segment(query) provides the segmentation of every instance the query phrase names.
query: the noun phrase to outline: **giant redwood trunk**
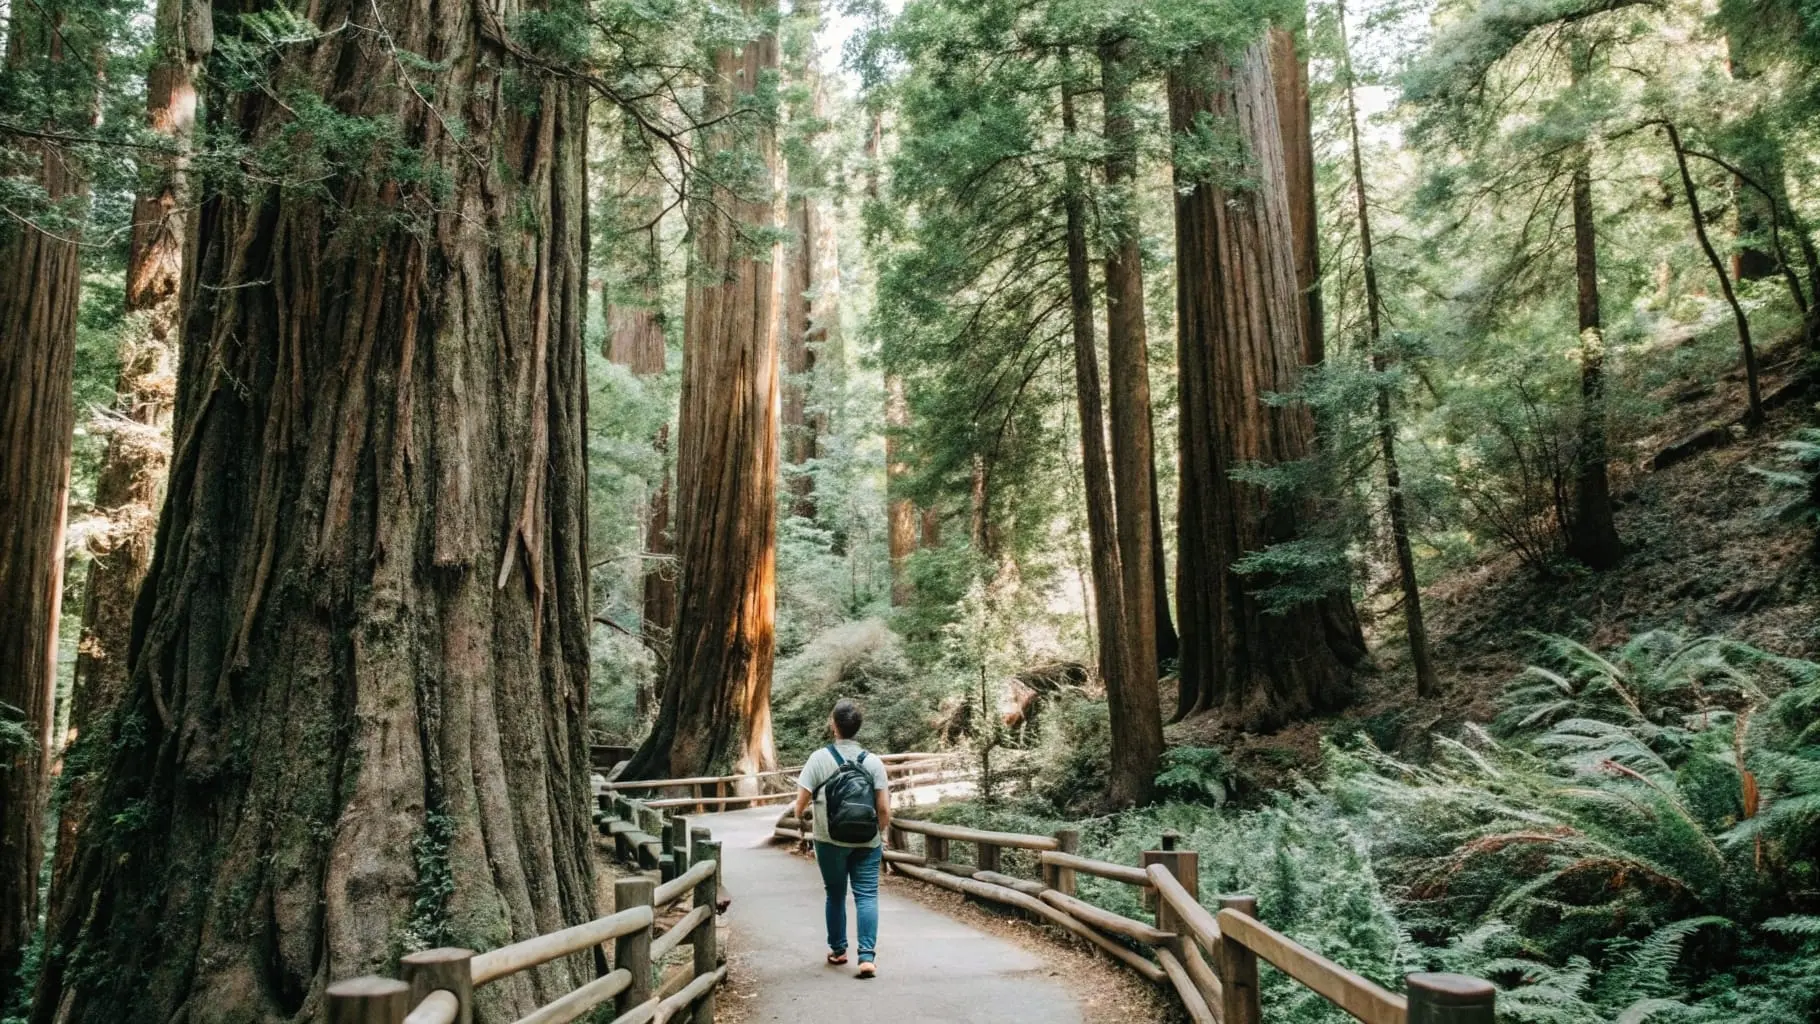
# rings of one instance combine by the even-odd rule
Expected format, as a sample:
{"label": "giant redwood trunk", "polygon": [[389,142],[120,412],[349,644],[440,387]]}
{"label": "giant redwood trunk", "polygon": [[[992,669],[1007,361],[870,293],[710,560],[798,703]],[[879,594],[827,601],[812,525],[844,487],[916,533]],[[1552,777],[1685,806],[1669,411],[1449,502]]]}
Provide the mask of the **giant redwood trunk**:
{"label": "giant redwood trunk", "polygon": [[[1143,677],[1135,671],[1141,657],[1126,608],[1130,595],[1126,592],[1114,503],[1112,471],[1108,458],[1093,322],[1092,293],[1086,237],[1086,206],[1083,176],[1071,160],[1068,167],[1064,198],[1071,334],[1082,449],[1082,457],[1100,674],[1106,687],[1112,744],[1107,795],[1114,807],[1149,801],[1162,752],[1162,736],[1154,671]],[[1063,131],[1071,140],[1076,130],[1072,88],[1064,84],[1062,94]]]}
{"label": "giant redwood trunk", "polygon": [[[1570,179],[1582,402],[1580,416],[1574,515],[1566,530],[1567,553],[1594,570],[1613,566],[1622,556],[1622,543],[1616,530],[1609,484],[1604,369],[1605,354],[1599,289],[1596,232],[1589,156],[1583,147],[1573,152]],[[1590,72],[1589,46],[1576,42],[1572,58],[1572,75],[1576,84]]]}
{"label": "giant redwood trunk", "polygon": [[[78,243],[66,226],[42,229],[9,216],[0,226],[0,720],[29,733],[30,744],[0,748],[0,980],[10,983],[36,925],[44,809],[53,750],[51,730],[63,569],[63,535],[74,421],[72,392],[80,275]],[[19,89],[42,90],[33,77],[61,80],[58,64],[89,57],[66,49],[95,44],[92,31],[55,5],[13,5],[0,96],[19,100]],[[14,170],[42,188],[47,202],[67,208],[79,224],[89,191],[72,156],[34,139],[0,136],[21,158]],[[92,85],[87,97],[51,92],[54,101],[92,102]]]}
{"label": "giant redwood trunk", "polygon": [[1289,193],[1289,219],[1294,248],[1296,281],[1303,312],[1303,334],[1302,359],[1305,365],[1320,365],[1324,359],[1324,329],[1320,289],[1319,245],[1310,93],[1306,60],[1299,54],[1293,32],[1273,25],[1268,31],[1270,61],[1284,158],[1284,179]]}
{"label": "giant redwood trunk", "polygon": [[[778,67],[777,37],[768,31],[736,51],[719,52],[703,115],[720,126],[703,140],[704,159],[743,145],[759,170],[750,181],[711,183],[712,194],[693,203],[694,267],[685,307],[683,383],[677,461],[676,548],[679,565],[679,605],[658,721],[626,769],[629,779],[717,774],[724,767],[746,775],[776,767],[769,701],[774,650],[776,497],[778,469],[778,250],[770,189],[776,154],[774,129],[760,117],[723,117]],[[775,13],[771,0],[747,0],[748,14]]]}
{"label": "giant redwood trunk", "polygon": [[1216,48],[1206,47],[1170,74],[1169,99],[1173,129],[1181,135],[1204,130],[1209,118],[1230,120],[1247,149],[1246,172],[1257,188],[1241,190],[1219,180],[1198,180],[1177,169],[1176,226],[1182,501],[1179,541],[1178,612],[1182,636],[1181,706],[1222,710],[1251,731],[1269,731],[1295,719],[1341,707],[1353,697],[1353,668],[1365,652],[1349,593],[1342,589],[1284,612],[1269,612],[1254,593],[1273,584],[1270,578],[1237,575],[1232,565],[1247,554],[1301,537],[1310,513],[1305,499],[1231,478],[1234,470],[1250,464],[1277,465],[1303,459],[1314,449],[1314,424],[1306,404],[1270,404],[1265,396],[1296,392],[1303,358],[1301,320],[1279,124],[1265,39],[1246,47],[1234,65]]}
{"label": "giant redwood trunk", "polygon": [[[105,529],[94,532],[71,697],[69,741],[76,742],[103,725],[125,692],[133,607],[149,564],[169,461],[170,414],[175,390],[174,354],[181,323],[180,292],[188,211],[187,164],[197,98],[194,80],[207,40],[185,30],[185,4],[179,0],[160,0],[156,8],[153,57],[146,82],[147,126],[173,148],[171,156],[147,157],[155,171],[151,186],[135,197],[124,300],[129,322],[123,337],[115,406],[106,419],[107,443],[95,487],[95,514],[105,519]],[[74,834],[86,810],[92,781],[79,767],[92,759],[86,755],[66,760],[51,901],[55,903],[76,844]]]}
{"label": "giant redwood trunk", "polygon": [[[312,9],[323,34],[273,57],[272,79],[314,90],[344,124],[383,120],[407,149],[344,150],[312,187],[251,181],[206,197],[196,215],[191,295],[181,347],[170,485],[129,653],[130,680],[101,780],[48,930],[35,1021],[220,1023],[317,1019],[327,981],[393,967],[402,947],[445,944],[487,949],[580,922],[593,912],[586,729],[589,606],[584,457],[585,89],[519,58],[491,4],[379,0]],[[212,94],[211,133],[253,150],[296,135],[297,91]],[[513,1020],[592,974],[586,958],[566,958],[481,990],[479,1018]],[[253,12],[229,3],[216,25]],[[430,56],[407,69],[397,51]]]}

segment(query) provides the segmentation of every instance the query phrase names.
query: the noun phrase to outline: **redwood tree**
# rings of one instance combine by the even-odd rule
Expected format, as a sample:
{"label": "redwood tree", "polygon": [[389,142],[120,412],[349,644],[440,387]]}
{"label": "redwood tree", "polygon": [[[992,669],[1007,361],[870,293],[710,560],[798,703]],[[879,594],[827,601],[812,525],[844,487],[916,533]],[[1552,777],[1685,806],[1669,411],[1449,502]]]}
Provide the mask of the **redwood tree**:
{"label": "redwood tree", "polygon": [[[1111,738],[1108,799],[1116,806],[1147,802],[1152,793],[1163,746],[1152,645],[1138,637],[1127,604],[1151,596],[1148,587],[1134,593],[1127,582],[1132,578],[1123,563],[1122,527],[1115,508],[1113,469],[1108,458],[1093,321],[1093,303],[1086,235],[1086,202],[1084,176],[1072,158],[1066,168],[1063,201],[1071,338],[1079,420],[1100,675],[1106,687]],[[1064,83],[1061,102],[1062,128],[1066,138],[1077,134],[1073,87]],[[1148,527],[1148,500],[1134,509],[1134,518]],[[1149,479],[1142,465],[1133,474]],[[1066,71],[1068,62],[1065,48],[1061,59]]]}
{"label": "redwood tree", "polygon": [[[51,730],[63,569],[63,537],[74,421],[73,378],[80,272],[78,237],[89,190],[78,159],[49,141],[0,130],[0,153],[16,158],[0,169],[41,188],[44,205],[33,218],[9,207],[0,223],[0,721],[30,736],[29,742],[0,746],[0,980],[10,982],[36,926],[45,798],[53,751]],[[0,81],[0,100],[10,117],[43,126],[47,140],[81,120],[94,103],[94,79],[86,63],[101,46],[81,10],[53,3],[13,5]]]}
{"label": "redwood tree", "polygon": [[[692,206],[693,268],[685,305],[683,378],[677,464],[676,548],[679,565],[679,602],[658,722],[627,767],[626,778],[687,777],[728,767],[743,775],[776,767],[770,705],[775,620],[776,494],[778,467],[778,250],[770,186],[776,155],[775,130],[768,116],[750,106],[751,91],[778,68],[777,35],[768,27],[741,48],[717,53],[703,118],[716,126],[701,140],[702,166],[749,165],[759,169],[747,180],[716,179],[704,182]],[[762,24],[776,16],[773,0],[745,0],[745,13]],[[745,146],[749,161],[721,159]]]}
{"label": "redwood tree", "polygon": [[1316,366],[1324,361],[1324,329],[1320,291],[1319,230],[1317,215],[1310,93],[1306,60],[1298,51],[1295,35],[1287,29],[1273,26],[1268,32],[1271,67],[1283,154],[1297,285],[1303,313],[1303,363]]}
{"label": "redwood tree", "polygon": [[[1308,457],[1314,446],[1313,418],[1305,403],[1268,403],[1266,396],[1294,394],[1299,384],[1303,338],[1280,128],[1265,38],[1244,48],[1234,64],[1218,46],[1203,45],[1170,73],[1170,120],[1178,136],[1176,227],[1182,499],[1179,539],[1178,610],[1182,633],[1181,707],[1223,710],[1248,729],[1268,731],[1297,718],[1343,706],[1353,696],[1352,671],[1365,652],[1349,593],[1341,589],[1286,610],[1270,610],[1259,593],[1273,583],[1265,574],[1241,576],[1233,565],[1247,555],[1300,538],[1309,512],[1305,499],[1232,476],[1240,467],[1281,465]],[[1247,156],[1243,169],[1222,167],[1209,137],[1214,123],[1234,124]]]}
{"label": "redwood tree", "polygon": [[[1595,214],[1593,205],[1590,155],[1584,145],[1572,148],[1570,159],[1570,190],[1582,398],[1574,514],[1566,529],[1567,553],[1595,570],[1613,566],[1622,557],[1622,543],[1616,529],[1609,480],[1604,367],[1605,349],[1600,298]],[[1570,62],[1572,81],[1578,86],[1592,70],[1590,44],[1573,40]]]}
{"label": "redwood tree", "polygon": [[[1159,677],[1157,554],[1155,476],[1140,226],[1133,186],[1137,170],[1137,141],[1131,108],[1130,87],[1134,71],[1129,38],[1106,39],[1099,47],[1106,154],[1103,167],[1110,211],[1105,268],[1113,484],[1117,537],[1122,573],[1125,610],[1131,644],[1130,677],[1134,686]],[[1161,747],[1160,720],[1154,730],[1158,752]]]}
{"label": "redwood tree", "polygon": [[[328,980],[391,967],[402,944],[493,946],[578,923],[593,913],[585,720],[589,650],[584,466],[585,96],[581,86],[508,37],[492,5],[379,1],[315,9],[323,34],[274,52],[268,73],[283,89],[215,90],[206,105],[211,137],[240,144],[255,173],[206,195],[193,228],[194,300],[183,327],[170,487],[129,650],[130,677],[99,784],[47,934],[34,1019],[81,1022],[315,1019]],[[571,957],[482,990],[480,1011],[489,1019],[511,1019],[573,986],[592,966]],[[216,7],[217,25],[250,25],[264,7]],[[514,25],[532,28],[551,11],[533,3]]]}

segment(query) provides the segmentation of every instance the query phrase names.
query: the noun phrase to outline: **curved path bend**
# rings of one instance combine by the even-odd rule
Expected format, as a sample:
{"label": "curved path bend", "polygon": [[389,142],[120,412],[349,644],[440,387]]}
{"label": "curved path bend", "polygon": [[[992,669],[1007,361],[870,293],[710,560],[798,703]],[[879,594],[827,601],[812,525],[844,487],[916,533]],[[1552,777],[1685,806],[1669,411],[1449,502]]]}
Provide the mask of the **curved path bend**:
{"label": "curved path bend", "polygon": [[723,879],[732,899],[727,915],[739,988],[754,991],[749,1020],[754,1024],[809,1024],[826,1020],[977,1024],[1081,1024],[1084,1015],[1076,998],[1040,957],[1003,938],[987,934],[880,885],[879,977],[867,983],[854,979],[852,965],[837,969],[824,964],[823,895],[815,864],[770,841],[780,809],[774,806],[697,817],[692,822],[709,826],[723,845]]}

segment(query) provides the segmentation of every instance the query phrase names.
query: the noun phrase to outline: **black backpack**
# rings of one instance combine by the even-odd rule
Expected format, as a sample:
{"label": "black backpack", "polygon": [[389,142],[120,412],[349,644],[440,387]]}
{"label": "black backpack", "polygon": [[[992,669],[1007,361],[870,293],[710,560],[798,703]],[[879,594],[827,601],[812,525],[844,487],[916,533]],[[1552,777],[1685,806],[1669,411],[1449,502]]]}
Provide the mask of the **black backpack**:
{"label": "black backpack", "polygon": [[871,773],[862,765],[867,755],[863,750],[853,762],[847,762],[831,744],[826,748],[838,765],[835,774],[821,784],[817,789],[825,792],[825,805],[829,838],[837,842],[852,844],[868,844],[878,836],[879,824],[876,803],[876,790]]}

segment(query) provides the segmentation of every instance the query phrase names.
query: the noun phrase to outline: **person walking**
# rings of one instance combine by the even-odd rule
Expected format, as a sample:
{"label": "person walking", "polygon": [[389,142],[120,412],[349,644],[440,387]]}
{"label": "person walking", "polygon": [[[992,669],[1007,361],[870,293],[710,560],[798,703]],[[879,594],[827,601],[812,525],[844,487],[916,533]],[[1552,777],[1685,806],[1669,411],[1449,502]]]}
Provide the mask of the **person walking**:
{"label": "person walking", "polygon": [[847,942],[846,895],[851,888],[857,923],[858,979],[874,978],[878,917],[878,887],[885,833],[890,826],[890,787],[884,763],[863,749],[856,739],[864,717],[856,702],[844,698],[836,703],[828,721],[835,741],[812,753],[800,774],[794,814],[800,818],[813,801],[814,851],[824,884],[828,952],[826,963],[836,966],[847,964]]}

